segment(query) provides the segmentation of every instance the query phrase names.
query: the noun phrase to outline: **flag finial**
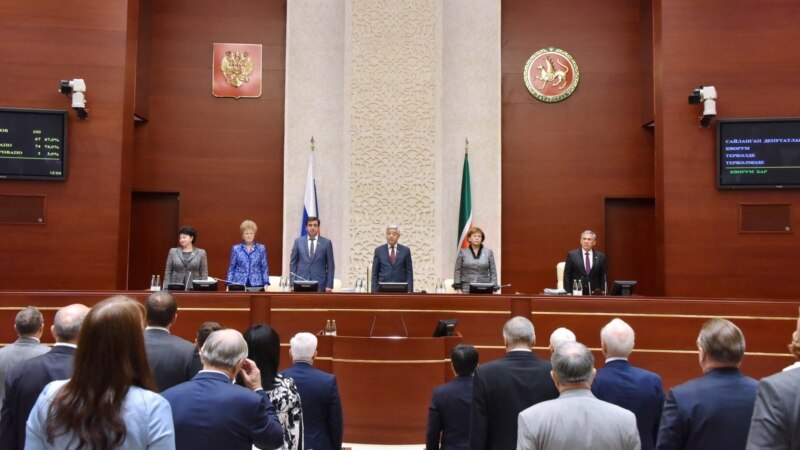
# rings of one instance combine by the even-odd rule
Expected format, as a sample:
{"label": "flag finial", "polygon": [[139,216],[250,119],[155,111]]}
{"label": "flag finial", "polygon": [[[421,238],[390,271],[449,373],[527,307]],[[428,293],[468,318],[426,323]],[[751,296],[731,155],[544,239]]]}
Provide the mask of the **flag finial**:
{"label": "flag finial", "polygon": [[465,138],[465,154],[468,154],[469,143],[468,138]]}
{"label": "flag finial", "polygon": [[311,151],[313,152],[315,148],[315,141],[313,136],[312,136],[310,141]]}

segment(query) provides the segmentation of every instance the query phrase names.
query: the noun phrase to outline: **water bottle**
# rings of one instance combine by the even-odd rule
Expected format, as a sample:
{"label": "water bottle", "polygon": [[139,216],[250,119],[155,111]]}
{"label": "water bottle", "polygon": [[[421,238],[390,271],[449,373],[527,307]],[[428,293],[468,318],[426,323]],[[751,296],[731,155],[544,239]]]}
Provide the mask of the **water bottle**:
{"label": "water bottle", "polygon": [[331,320],[327,320],[326,323],[323,333],[324,337],[325,336],[331,335],[332,329],[332,327]]}
{"label": "water bottle", "polygon": [[443,283],[443,280],[437,277],[435,287],[435,292],[438,293],[444,293],[445,291]]}
{"label": "water bottle", "polygon": [[156,275],[155,287],[155,291],[161,291],[161,286],[160,275]]}
{"label": "water bottle", "polygon": [[583,291],[582,282],[580,279],[577,279],[573,280],[573,288],[572,292],[573,296],[581,296],[583,295]]}
{"label": "water bottle", "polygon": [[331,332],[330,335],[333,336],[337,336],[337,332],[336,321],[334,320],[332,320]]}

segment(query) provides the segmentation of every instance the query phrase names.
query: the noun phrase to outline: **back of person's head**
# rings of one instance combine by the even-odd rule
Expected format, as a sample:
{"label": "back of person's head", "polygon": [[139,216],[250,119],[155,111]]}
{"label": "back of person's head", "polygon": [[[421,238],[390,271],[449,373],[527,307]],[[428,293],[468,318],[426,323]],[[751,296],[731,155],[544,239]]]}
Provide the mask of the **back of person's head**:
{"label": "back of person's head", "polygon": [[318,345],[318,339],[314,334],[306,332],[300,332],[290,339],[290,353],[293,360],[298,361],[312,361]]}
{"label": "back of person's head", "polygon": [[204,344],[201,351],[201,357],[204,364],[212,367],[230,370],[235,369],[240,362],[247,357],[248,351],[248,346],[241,333],[233,329],[222,329],[213,332],[209,335]]}
{"label": "back of person's head", "polygon": [[551,357],[552,368],[558,379],[561,384],[582,383],[591,383],[593,375],[594,359],[590,350],[582,344],[578,342],[567,342],[556,348]]}
{"label": "back of person's head", "polygon": [[790,353],[798,360],[800,360],[800,314],[797,320],[796,329],[792,335],[792,340],[788,346]]}
{"label": "back of person's head", "polygon": [[42,330],[44,321],[43,316],[39,310],[33,306],[28,306],[17,313],[15,320],[15,328],[18,335],[27,337],[30,336],[37,336]]}
{"label": "back of person's head", "polygon": [[718,318],[713,318],[704,323],[699,335],[697,342],[698,346],[701,347],[707,356],[714,361],[728,365],[738,365],[743,358],[745,351],[745,339],[740,329],[734,324],[726,319]]}
{"label": "back of person's head", "polygon": [[477,350],[474,346],[467,344],[459,344],[452,349],[451,354],[451,362],[454,370],[458,376],[469,376],[473,374],[478,364],[479,358],[479,354]]}
{"label": "back of person's head", "polygon": [[549,342],[551,351],[553,351],[559,346],[564,343],[569,342],[576,342],[576,335],[570,330],[564,327],[559,327],[551,333]]}
{"label": "back of person's head", "polygon": [[535,330],[531,321],[525,317],[519,316],[515,316],[506,322],[503,328],[503,336],[507,347],[524,347],[531,348],[535,343]]}
{"label": "back of person's head", "polygon": [[606,357],[620,357],[627,358],[634,349],[635,333],[631,326],[619,318],[615,318],[601,329],[600,335],[601,341],[607,353]]}
{"label": "back of person's head", "polygon": [[277,332],[268,325],[264,324],[256,324],[249,328],[244,334],[244,338],[247,343],[248,349],[248,358],[254,361],[261,372],[262,383],[266,386],[271,386],[274,382],[280,362],[280,340]]}
{"label": "back of person's head", "polygon": [[75,436],[77,448],[103,449],[118,447],[125,440],[126,427],[120,413],[126,395],[131,385],[155,390],[144,347],[144,309],[141,304],[126,296],[115,296],[99,302],[87,313],[80,331],[77,350],[75,355],[73,376],[56,395],[48,412],[49,416],[46,427],[48,442],[61,433],[69,432]]}
{"label": "back of person's head", "polygon": [[197,330],[195,344],[198,351],[202,348],[207,339],[210,334],[214,332],[222,329],[221,325],[217,322],[212,321],[208,321],[202,323]]}
{"label": "back of person's head", "polygon": [[56,342],[76,343],[78,339],[81,327],[90,309],[86,306],[81,304],[72,304],[59,309],[55,315],[53,327],[53,332]]}
{"label": "back of person's head", "polygon": [[174,321],[177,311],[177,302],[174,296],[168,292],[164,291],[156,291],[148,297],[146,305],[147,313],[147,324],[150,326],[163,327],[167,327]]}

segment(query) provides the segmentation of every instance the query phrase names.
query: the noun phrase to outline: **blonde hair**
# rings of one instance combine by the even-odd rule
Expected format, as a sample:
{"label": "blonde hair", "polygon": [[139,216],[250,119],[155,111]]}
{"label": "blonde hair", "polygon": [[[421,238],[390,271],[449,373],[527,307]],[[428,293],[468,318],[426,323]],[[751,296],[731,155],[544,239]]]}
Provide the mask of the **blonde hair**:
{"label": "blonde hair", "polygon": [[241,224],[240,226],[240,230],[242,233],[251,229],[254,233],[257,232],[257,228],[258,228],[255,222],[251,220],[244,220]]}

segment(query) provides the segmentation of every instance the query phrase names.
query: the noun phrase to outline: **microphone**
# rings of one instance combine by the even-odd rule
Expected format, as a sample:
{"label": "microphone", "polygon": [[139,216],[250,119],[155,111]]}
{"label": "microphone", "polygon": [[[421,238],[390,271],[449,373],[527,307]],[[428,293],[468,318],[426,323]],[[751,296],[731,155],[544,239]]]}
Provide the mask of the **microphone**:
{"label": "microphone", "polygon": [[208,277],[218,282],[224,282],[229,285],[244,285],[243,283],[235,282],[225,279],[213,277],[210,276]]}
{"label": "microphone", "polygon": [[290,275],[291,275],[296,278],[302,281],[311,281],[313,280],[309,280],[295,273],[290,271]]}
{"label": "microphone", "polygon": [[189,289],[189,284],[191,283],[192,277],[192,271],[189,271],[187,275],[187,279],[185,281],[185,289],[183,290],[188,291]]}

